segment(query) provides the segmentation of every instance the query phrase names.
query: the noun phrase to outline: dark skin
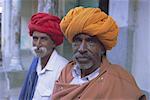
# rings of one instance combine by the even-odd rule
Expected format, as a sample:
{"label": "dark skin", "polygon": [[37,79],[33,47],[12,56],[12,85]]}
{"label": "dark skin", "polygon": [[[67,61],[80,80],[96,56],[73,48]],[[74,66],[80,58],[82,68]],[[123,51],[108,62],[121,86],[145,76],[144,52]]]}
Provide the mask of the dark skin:
{"label": "dark skin", "polygon": [[84,33],[81,33],[79,34],[75,36],[74,36],[72,45],[73,51],[73,58],[79,66],[81,70],[81,77],[84,77],[90,74],[96,70],[96,69],[100,67],[101,59],[102,58],[101,53],[104,52],[105,52],[105,50],[103,46],[96,36],[91,36]]}
{"label": "dark skin", "polygon": [[35,31],[33,34],[32,39],[33,37],[33,46],[36,46],[37,47],[37,51],[36,49],[35,52],[42,53],[42,52],[38,50],[38,48],[43,47],[44,47],[48,50],[47,51],[44,55],[44,56],[41,57],[40,56],[42,69],[45,68],[46,65],[55,47],[55,44],[50,37],[50,36],[45,33],[43,33]]}

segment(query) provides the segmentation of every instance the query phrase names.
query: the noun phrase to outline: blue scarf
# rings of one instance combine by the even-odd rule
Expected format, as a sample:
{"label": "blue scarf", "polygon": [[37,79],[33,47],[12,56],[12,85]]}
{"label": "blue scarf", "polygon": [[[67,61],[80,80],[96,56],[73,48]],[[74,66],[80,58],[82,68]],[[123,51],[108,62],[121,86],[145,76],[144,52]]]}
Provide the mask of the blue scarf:
{"label": "blue scarf", "polygon": [[36,69],[38,62],[38,58],[34,58],[31,65],[29,70],[25,81],[20,94],[19,99],[20,100],[32,100],[34,93],[38,78],[37,71],[36,73]]}

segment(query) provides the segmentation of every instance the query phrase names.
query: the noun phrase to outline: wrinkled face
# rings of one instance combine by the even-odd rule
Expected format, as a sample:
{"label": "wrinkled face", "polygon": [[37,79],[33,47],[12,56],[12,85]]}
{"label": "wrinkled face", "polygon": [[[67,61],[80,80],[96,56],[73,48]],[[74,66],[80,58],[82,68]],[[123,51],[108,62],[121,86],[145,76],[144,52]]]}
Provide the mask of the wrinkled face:
{"label": "wrinkled face", "polygon": [[101,61],[101,52],[103,52],[102,46],[99,40],[94,36],[90,36],[86,34],[82,33],[77,35],[73,38],[72,49],[73,47],[73,58],[77,63],[78,65],[79,63],[80,69],[88,69],[92,67],[95,67],[99,66],[99,65]]}
{"label": "wrinkled face", "polygon": [[55,45],[53,41],[51,40],[50,36],[44,33],[39,32],[35,31],[33,34],[32,39],[33,37],[33,52],[36,52],[33,54],[37,54],[35,55],[42,58],[49,55],[50,55],[55,47]]}

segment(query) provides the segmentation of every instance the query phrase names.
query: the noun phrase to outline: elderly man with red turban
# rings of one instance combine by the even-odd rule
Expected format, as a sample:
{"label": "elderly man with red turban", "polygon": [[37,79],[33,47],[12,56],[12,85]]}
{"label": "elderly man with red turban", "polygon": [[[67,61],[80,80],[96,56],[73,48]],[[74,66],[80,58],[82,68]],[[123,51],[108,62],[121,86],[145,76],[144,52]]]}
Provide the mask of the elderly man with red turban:
{"label": "elderly man with red turban", "polygon": [[115,64],[111,64],[108,60],[106,55],[106,51],[111,49],[116,45],[117,41],[118,31],[119,31],[118,27],[112,17],[107,15],[98,8],[89,8],[77,7],[75,8],[70,10],[67,15],[63,18],[60,24],[60,26],[66,37],[72,45],[73,51],[73,60],[67,64],[67,66],[63,69],[59,78],[56,82],[55,85],[53,92],[52,97],[53,100],[79,100],[77,99],[84,100],[134,100],[145,99],[145,97],[138,87],[132,75],[125,70],[119,65]]}
{"label": "elderly man with red turban", "polygon": [[55,47],[60,45],[63,41],[63,35],[60,28],[59,24],[61,20],[56,16],[50,15],[52,14],[42,13],[36,13],[38,14],[34,14],[31,18],[28,25],[29,31],[29,33],[33,40],[32,39],[33,45],[33,51],[35,55],[35,57],[33,60],[26,78],[24,85],[20,94],[19,100],[49,100],[54,86],[55,80],[58,79],[59,76],[62,69],[68,62],[66,59],[59,55],[55,49]]}

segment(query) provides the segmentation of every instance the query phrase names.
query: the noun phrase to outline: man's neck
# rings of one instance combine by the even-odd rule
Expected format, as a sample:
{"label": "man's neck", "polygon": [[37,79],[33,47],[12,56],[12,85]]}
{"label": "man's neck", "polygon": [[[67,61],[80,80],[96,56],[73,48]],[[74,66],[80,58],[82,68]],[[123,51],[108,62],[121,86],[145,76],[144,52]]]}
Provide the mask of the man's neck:
{"label": "man's neck", "polygon": [[98,66],[92,66],[91,68],[87,69],[81,69],[81,78],[86,76],[90,74],[99,68],[99,64]]}
{"label": "man's neck", "polygon": [[45,68],[45,67],[49,60],[51,56],[53,51],[52,52],[45,56],[39,59],[41,59],[41,66],[42,68],[41,69]]}

